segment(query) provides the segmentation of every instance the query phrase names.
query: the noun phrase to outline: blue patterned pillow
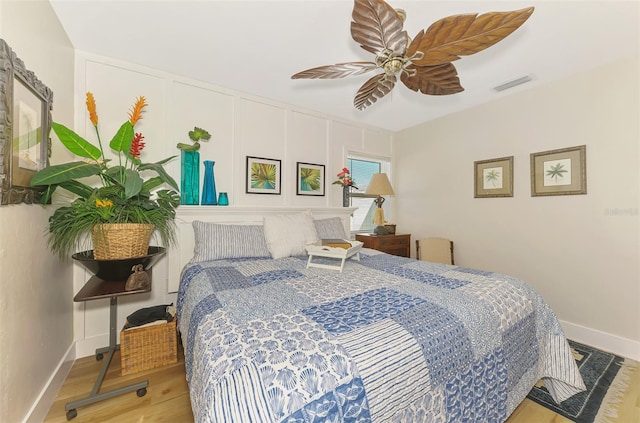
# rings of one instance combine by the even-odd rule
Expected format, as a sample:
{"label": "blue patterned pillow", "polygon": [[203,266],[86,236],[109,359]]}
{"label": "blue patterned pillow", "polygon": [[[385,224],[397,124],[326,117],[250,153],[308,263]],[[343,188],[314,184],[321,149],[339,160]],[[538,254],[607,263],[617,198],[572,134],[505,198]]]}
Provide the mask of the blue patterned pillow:
{"label": "blue patterned pillow", "polygon": [[266,241],[262,225],[246,225],[218,224],[199,221],[192,222],[195,238],[194,256],[190,262],[192,263],[223,259],[232,258],[261,257],[271,257]]}
{"label": "blue patterned pillow", "polygon": [[348,239],[345,233],[345,230],[342,221],[339,217],[335,217],[331,218],[321,219],[314,221],[318,235],[319,239]]}

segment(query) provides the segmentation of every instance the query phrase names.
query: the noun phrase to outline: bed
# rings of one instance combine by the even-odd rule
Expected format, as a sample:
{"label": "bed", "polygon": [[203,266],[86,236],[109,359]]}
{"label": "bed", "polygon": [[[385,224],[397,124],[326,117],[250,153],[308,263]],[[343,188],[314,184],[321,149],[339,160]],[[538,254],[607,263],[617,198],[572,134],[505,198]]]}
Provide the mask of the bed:
{"label": "bed", "polygon": [[177,302],[179,328],[185,352],[186,375],[196,422],[504,422],[540,378],[557,402],[585,389],[561,326],[546,303],[528,284],[509,276],[457,266],[443,265],[390,255],[363,247],[359,260],[348,259],[342,272],[307,266],[307,256],[298,249],[312,238],[343,238],[344,217],[313,219],[311,212],[266,216],[262,224],[221,224],[193,219],[194,255],[182,269]]}

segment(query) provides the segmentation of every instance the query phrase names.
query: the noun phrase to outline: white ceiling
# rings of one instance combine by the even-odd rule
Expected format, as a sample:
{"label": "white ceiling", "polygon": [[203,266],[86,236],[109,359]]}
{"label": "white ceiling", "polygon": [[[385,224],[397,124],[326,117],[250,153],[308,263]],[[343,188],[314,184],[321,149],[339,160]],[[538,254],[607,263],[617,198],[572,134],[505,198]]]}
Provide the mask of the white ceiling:
{"label": "white ceiling", "polygon": [[[399,82],[391,93],[363,111],[353,108],[353,97],[359,88],[373,73],[333,80],[291,80],[290,75],[308,68],[348,61],[370,61],[374,58],[349,36],[353,2],[348,0],[235,1],[143,0],[112,1],[96,0],[50,0],[74,47],[81,50],[150,67],[323,113],[396,131],[613,61],[640,53],[640,1],[477,1],[388,0],[392,7],[405,9],[407,16],[405,27],[411,37],[437,20],[455,14],[513,10],[535,5],[534,14],[522,27],[502,41],[486,50],[454,62],[465,92],[447,96],[428,96],[411,91]],[[533,77],[531,82],[500,93],[494,92],[493,87],[526,75]]]}

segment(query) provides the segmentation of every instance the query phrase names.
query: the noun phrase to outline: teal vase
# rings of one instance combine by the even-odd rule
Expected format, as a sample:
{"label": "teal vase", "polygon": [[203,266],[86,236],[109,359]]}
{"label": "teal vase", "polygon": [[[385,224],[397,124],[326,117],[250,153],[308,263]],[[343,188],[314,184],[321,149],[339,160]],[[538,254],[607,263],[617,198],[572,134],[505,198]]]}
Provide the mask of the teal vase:
{"label": "teal vase", "polygon": [[205,160],[204,165],[205,170],[203,184],[202,196],[201,205],[217,205],[217,198],[215,180],[214,171],[214,167],[215,161]]}
{"label": "teal vase", "polygon": [[180,203],[184,205],[199,205],[199,187],[200,173],[199,169],[200,163],[200,156],[198,151],[181,151],[181,172]]}
{"label": "teal vase", "polygon": [[229,201],[227,192],[220,192],[219,194],[218,201],[218,205],[221,206],[227,206],[229,205]]}

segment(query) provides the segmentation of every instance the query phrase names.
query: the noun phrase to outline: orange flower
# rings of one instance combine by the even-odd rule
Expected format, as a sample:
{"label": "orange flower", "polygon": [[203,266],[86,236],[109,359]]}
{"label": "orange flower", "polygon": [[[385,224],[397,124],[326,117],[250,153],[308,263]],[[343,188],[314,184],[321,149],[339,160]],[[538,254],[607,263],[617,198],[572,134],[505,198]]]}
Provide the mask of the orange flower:
{"label": "orange flower", "polygon": [[87,109],[89,112],[90,120],[94,126],[95,127],[97,127],[98,123],[98,116],[96,112],[96,106],[95,99],[92,93],[87,91],[86,96],[86,103]]}
{"label": "orange flower", "polygon": [[144,96],[137,97],[137,99],[132,109],[129,114],[129,120],[132,126],[133,126],[142,118],[142,114],[144,107],[148,105]]}
{"label": "orange flower", "polygon": [[140,133],[135,133],[135,135],[131,143],[131,147],[129,152],[131,156],[135,158],[139,158],[141,150],[142,150],[145,145],[146,144],[142,141],[144,140],[144,136]]}

